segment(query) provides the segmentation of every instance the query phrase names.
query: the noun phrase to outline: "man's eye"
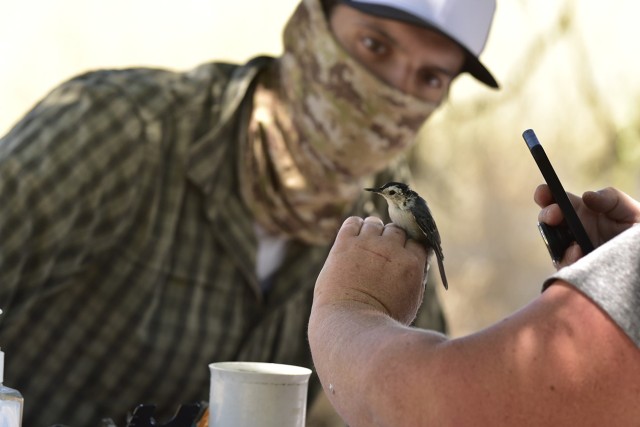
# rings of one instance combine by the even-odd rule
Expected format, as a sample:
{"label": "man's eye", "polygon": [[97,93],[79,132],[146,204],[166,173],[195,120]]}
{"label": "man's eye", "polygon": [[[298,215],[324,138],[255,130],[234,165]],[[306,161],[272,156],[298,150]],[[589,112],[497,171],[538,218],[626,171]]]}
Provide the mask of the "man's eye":
{"label": "man's eye", "polygon": [[362,44],[370,51],[376,54],[380,55],[384,54],[388,51],[387,46],[375,39],[370,37],[364,37],[362,40]]}
{"label": "man's eye", "polygon": [[424,84],[432,88],[440,88],[443,86],[443,82],[441,78],[437,75],[431,72],[423,72],[421,76],[421,80],[422,80]]}

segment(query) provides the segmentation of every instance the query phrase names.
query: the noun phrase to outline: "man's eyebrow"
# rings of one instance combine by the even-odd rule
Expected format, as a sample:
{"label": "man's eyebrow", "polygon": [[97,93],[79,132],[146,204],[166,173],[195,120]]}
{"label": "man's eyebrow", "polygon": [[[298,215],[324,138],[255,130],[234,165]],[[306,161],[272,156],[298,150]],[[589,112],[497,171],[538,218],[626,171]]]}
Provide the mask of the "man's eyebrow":
{"label": "man's eyebrow", "polygon": [[395,37],[394,37],[378,25],[378,24],[367,21],[362,21],[361,25],[371,31],[376,33],[380,36],[385,39],[391,44],[395,46],[399,46],[399,44]]}
{"label": "man's eyebrow", "polygon": [[443,74],[452,79],[459,75],[461,71],[455,71],[451,69],[439,66],[428,66],[426,67],[430,69]]}

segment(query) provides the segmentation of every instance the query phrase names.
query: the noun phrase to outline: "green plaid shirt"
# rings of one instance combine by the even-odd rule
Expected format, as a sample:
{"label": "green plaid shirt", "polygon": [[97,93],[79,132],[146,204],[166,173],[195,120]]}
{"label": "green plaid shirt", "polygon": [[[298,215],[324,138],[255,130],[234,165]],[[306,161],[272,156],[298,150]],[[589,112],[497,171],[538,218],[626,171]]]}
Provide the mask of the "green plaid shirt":
{"label": "green plaid shirt", "polygon": [[[283,266],[271,277],[270,292],[262,293],[255,271],[256,241],[251,214],[239,199],[237,182],[238,132],[255,75],[272,60],[261,56],[243,67],[219,63],[206,64],[186,73],[149,69],[99,71],[80,76],[56,88],[0,141],[0,309],[0,345],[6,354],[5,383],[21,391],[25,398],[24,426],[40,426],[61,423],[73,426],[97,425],[102,417],[110,417],[123,426],[125,414],[140,403],[157,403],[159,416],[173,414],[180,403],[209,399],[209,362],[233,360],[271,361],[312,367],[305,334],[315,280],[329,248],[289,243]],[[444,326],[436,298],[431,299],[427,325],[440,330]],[[356,213],[371,213],[375,207],[363,198]],[[311,394],[319,388],[314,380]]]}

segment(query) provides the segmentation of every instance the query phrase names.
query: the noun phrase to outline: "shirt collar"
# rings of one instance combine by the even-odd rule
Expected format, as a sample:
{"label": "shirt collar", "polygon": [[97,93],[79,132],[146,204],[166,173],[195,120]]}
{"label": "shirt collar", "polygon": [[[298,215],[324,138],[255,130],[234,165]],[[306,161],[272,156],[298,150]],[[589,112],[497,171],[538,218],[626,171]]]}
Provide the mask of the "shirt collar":
{"label": "shirt collar", "polygon": [[222,109],[212,120],[216,120],[209,131],[195,141],[190,148],[187,161],[188,177],[207,195],[214,193],[217,171],[223,166],[226,150],[236,145],[227,143],[220,143],[219,140],[224,132],[228,132],[230,127],[237,123],[236,117],[244,100],[250,92],[258,74],[272,62],[273,58],[265,56],[261,56],[253,59],[243,66],[236,68],[229,77],[223,95],[215,106]]}

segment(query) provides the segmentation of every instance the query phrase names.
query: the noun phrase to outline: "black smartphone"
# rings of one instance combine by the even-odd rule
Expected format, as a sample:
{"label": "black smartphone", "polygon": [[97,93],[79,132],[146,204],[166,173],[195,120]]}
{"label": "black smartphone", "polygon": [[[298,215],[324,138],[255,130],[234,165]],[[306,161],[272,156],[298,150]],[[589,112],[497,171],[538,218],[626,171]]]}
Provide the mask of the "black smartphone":
{"label": "black smartphone", "polygon": [[560,262],[566,249],[575,241],[580,247],[584,255],[592,251],[594,247],[587,234],[585,229],[571,203],[545,152],[532,128],[524,131],[522,135],[547,184],[550,189],[555,201],[559,206],[564,216],[564,222],[554,227],[538,222],[538,228],[554,263]]}

